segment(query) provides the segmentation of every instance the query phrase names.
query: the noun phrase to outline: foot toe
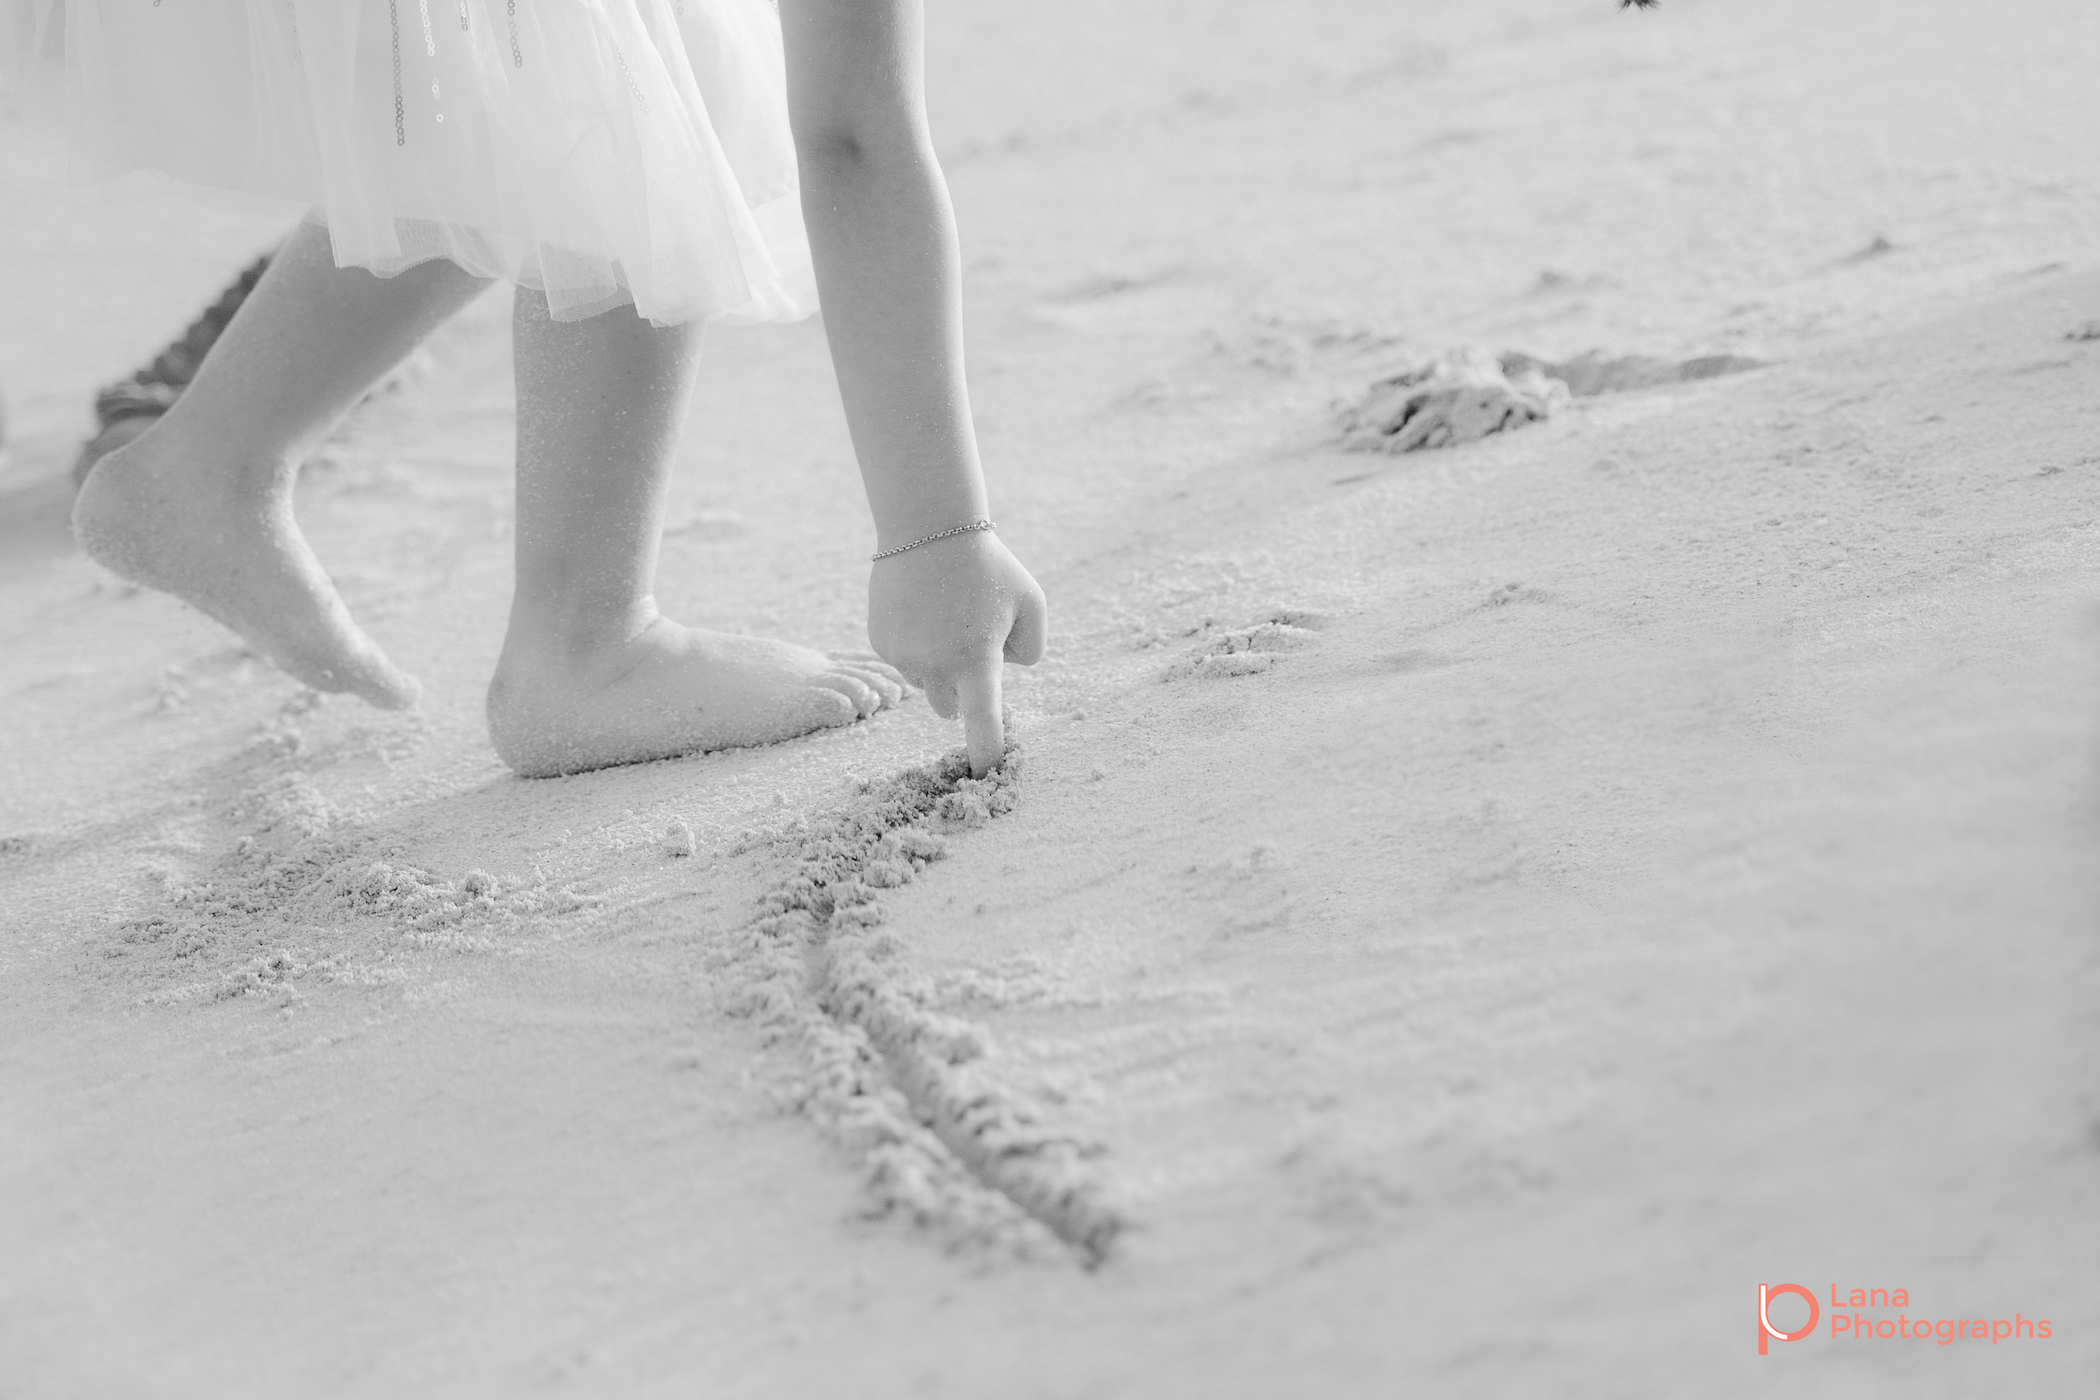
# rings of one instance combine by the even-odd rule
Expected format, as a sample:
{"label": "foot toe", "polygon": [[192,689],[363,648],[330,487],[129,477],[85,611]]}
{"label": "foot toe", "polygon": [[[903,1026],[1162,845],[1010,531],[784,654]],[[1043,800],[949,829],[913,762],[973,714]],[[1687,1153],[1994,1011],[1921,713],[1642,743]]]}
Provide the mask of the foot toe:
{"label": "foot toe", "polygon": [[881,699],[877,691],[866,682],[848,671],[841,669],[824,672],[813,679],[813,683],[845,696],[855,709],[856,718],[863,718],[876,712],[881,707]]}
{"label": "foot toe", "polygon": [[420,697],[422,688],[419,681],[398,667],[369,639],[360,638],[361,645],[345,678],[351,691],[376,707],[388,709],[404,709],[413,706]]}
{"label": "foot toe", "polygon": [[840,727],[851,724],[862,716],[857,701],[843,688],[824,684],[825,677],[821,677],[810,687],[809,700],[813,711],[812,728]]}
{"label": "foot toe", "polygon": [[887,678],[901,687],[905,682],[902,671],[877,657],[865,659],[855,662],[864,669],[871,670]]}
{"label": "foot toe", "polygon": [[311,646],[287,647],[273,652],[272,659],[294,678],[320,691],[352,694],[383,710],[413,707],[421,695],[421,683],[394,665],[369,639],[354,636],[343,643],[343,652],[321,651]]}
{"label": "foot toe", "polygon": [[353,687],[353,691],[375,707],[387,709],[406,709],[417,705],[422,693],[421,683],[414,677],[388,664],[383,674],[373,676]]}
{"label": "foot toe", "polygon": [[830,657],[857,672],[870,672],[886,679],[902,689],[909,689],[910,683],[901,671],[884,660],[876,653],[868,651],[849,650],[829,653]]}
{"label": "foot toe", "polygon": [[841,665],[838,669],[862,682],[878,695],[878,708],[885,708],[899,704],[903,697],[902,680],[886,666],[879,670],[863,663],[854,662]]}

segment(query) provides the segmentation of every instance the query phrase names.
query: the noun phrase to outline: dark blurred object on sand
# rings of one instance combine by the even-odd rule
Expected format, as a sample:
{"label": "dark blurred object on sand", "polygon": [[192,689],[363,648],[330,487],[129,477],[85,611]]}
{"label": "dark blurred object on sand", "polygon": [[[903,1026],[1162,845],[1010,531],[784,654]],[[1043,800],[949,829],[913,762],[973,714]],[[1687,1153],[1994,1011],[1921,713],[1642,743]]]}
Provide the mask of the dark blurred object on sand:
{"label": "dark blurred object on sand", "polygon": [[134,440],[177,400],[269,264],[271,254],[264,254],[244,269],[219,298],[149,364],[126,379],[101,387],[94,400],[98,431],[82,448],[71,472],[76,487],[104,455]]}

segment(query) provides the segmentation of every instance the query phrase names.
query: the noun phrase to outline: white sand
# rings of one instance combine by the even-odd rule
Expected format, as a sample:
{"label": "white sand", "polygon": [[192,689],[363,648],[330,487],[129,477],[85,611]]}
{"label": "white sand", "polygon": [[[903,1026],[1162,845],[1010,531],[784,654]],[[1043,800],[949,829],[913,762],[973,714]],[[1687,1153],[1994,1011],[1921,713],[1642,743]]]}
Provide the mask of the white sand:
{"label": "white sand", "polygon": [[[505,777],[479,726],[508,586],[507,304],[492,296],[434,341],[427,373],[369,408],[307,474],[303,518],[361,618],[428,689],[416,714],[313,705],[201,617],[118,586],[68,549],[60,481],[94,385],[145,359],[278,227],[133,185],[67,196],[49,136],[0,126],[0,369],[15,457],[0,485],[0,1395],[2073,1396],[2100,1370],[2100,1105],[2093,1090],[2100,689],[2100,343],[2065,336],[2100,315],[2100,21],[2087,0],[1694,3],[1622,16],[1601,1],[974,4],[932,15],[936,119],[965,228],[973,379],[1001,529],[1052,594],[1052,658],[1008,679],[1024,764],[1011,813],[948,831],[945,856],[888,888],[853,986],[959,1053],[947,1068],[1121,1236],[1091,1271],[987,1181],[1011,1158],[912,1139],[911,1109],[939,1101],[894,1054],[825,1100],[818,1054],[885,1020],[752,962],[763,903],[881,781],[957,742],[922,704],[798,744],[537,783]],[[832,646],[856,644],[869,539],[818,326],[717,336],[665,545],[660,594],[674,615]],[[1573,404],[1548,423],[1439,454],[1343,454],[1328,405],[1413,362],[1468,342],[1541,354],[1750,355],[1771,369]],[[2053,1319],[2049,1342],[1806,1341],[1755,1354],[1757,1284],[1907,1288],[1915,1317]],[[866,1179],[907,1138],[935,1165],[924,1192]],[[868,1132],[839,1117],[870,1087]]]}

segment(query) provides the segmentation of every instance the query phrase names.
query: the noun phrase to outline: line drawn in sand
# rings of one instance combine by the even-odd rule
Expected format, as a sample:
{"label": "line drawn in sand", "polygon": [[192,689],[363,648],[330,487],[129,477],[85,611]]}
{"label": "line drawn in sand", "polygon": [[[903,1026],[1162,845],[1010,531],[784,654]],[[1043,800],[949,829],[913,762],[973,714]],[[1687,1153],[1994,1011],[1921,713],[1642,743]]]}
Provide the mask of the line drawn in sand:
{"label": "line drawn in sand", "polygon": [[761,900],[761,912],[712,961],[730,979],[729,1010],[757,1020],[768,1042],[798,1048],[801,1063],[777,1093],[782,1103],[808,1118],[859,1162],[874,1217],[901,1215],[958,1247],[1003,1247],[1026,1257],[1066,1251],[1090,1268],[1105,1262],[1127,1224],[1093,1165],[1105,1148],[1050,1124],[1044,1110],[995,1074],[987,1029],[941,1010],[942,988],[899,964],[902,940],[883,928],[889,914],[880,892],[902,886],[945,853],[944,832],[979,826],[1012,809],[1023,756],[1010,745],[1003,767],[983,780],[970,779],[964,754],[867,784],[843,812],[771,833],[752,833],[736,850],[770,843],[789,852],[794,869]]}
{"label": "line drawn in sand", "polygon": [[[1105,1148],[1049,1122],[1051,1095],[1030,1097],[1002,1080],[988,1030],[946,1008],[1037,992],[1008,978],[926,976],[905,968],[881,893],[904,885],[945,852],[945,832],[978,827],[1013,809],[1023,755],[1010,745],[1001,771],[973,781],[964,754],[863,784],[841,812],[746,836],[733,853],[771,845],[793,862],[748,923],[711,949],[710,965],[727,974],[729,1011],[758,1019],[765,1040],[800,1051],[779,1097],[846,1149],[864,1171],[872,1215],[901,1215],[955,1246],[1000,1246],[1024,1257],[1074,1257],[1090,1268],[1105,1261],[1126,1224],[1093,1164]],[[319,698],[301,691],[238,751],[204,774],[196,801],[145,816],[134,841],[145,898],[124,901],[97,946],[103,968],[138,988],[137,1004],[164,1007],[262,997],[289,1015],[304,997],[300,984],[396,985],[414,1001],[440,994],[397,954],[523,952],[515,936],[603,901],[543,875],[505,880],[477,868],[451,879],[418,865],[410,851],[325,795],[317,781],[323,769],[414,740],[391,732],[314,745],[301,724]],[[698,844],[688,823],[673,821],[658,845],[667,861],[693,857]],[[0,857],[45,851],[50,835],[25,832],[0,842]]]}
{"label": "line drawn in sand", "polygon": [[[842,812],[747,835],[734,852],[769,844],[791,856],[792,870],[764,896],[755,917],[713,950],[708,962],[727,976],[729,1012],[758,1019],[765,1041],[801,1052],[778,1097],[842,1146],[863,1168],[873,1216],[901,1215],[955,1246],[999,1246],[1023,1257],[1075,1257],[1089,1268],[1105,1261],[1126,1223],[1093,1165],[1104,1147],[1051,1125],[1046,1107],[1001,1080],[987,1028],[949,1013],[964,987],[905,969],[881,892],[902,886],[945,851],[945,832],[981,826],[1013,808],[1022,753],[1011,745],[1000,772],[972,781],[964,755],[864,784]],[[157,1006],[265,997],[288,1013],[304,997],[299,984],[388,985],[431,999],[396,953],[522,951],[511,935],[602,901],[540,875],[519,883],[476,869],[450,880],[430,870],[321,792],[315,776],[345,756],[309,744],[299,722],[315,701],[304,691],[208,778],[198,810],[148,827],[187,859],[152,861],[145,904],[121,910],[99,947],[111,972],[143,986],[139,1004]],[[666,860],[696,854],[690,826],[674,821],[660,841]],[[25,853],[49,843],[25,836],[0,844],[0,854]],[[987,994],[1005,983],[979,977],[971,987]]]}

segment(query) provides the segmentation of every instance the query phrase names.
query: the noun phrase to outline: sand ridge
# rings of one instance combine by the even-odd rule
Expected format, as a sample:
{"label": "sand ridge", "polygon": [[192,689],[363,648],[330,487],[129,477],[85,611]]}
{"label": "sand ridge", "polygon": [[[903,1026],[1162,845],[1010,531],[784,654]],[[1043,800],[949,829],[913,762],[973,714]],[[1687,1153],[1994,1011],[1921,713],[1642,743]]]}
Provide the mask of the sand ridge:
{"label": "sand ridge", "polygon": [[967,756],[960,754],[871,783],[844,809],[741,843],[784,847],[792,871],[760,901],[760,916],[713,959],[730,976],[726,1004],[734,1014],[754,1018],[767,1039],[798,1041],[803,1064],[778,1094],[848,1151],[860,1166],[876,1215],[897,1213],[952,1244],[1040,1251],[1046,1233],[1091,1266],[1104,1262],[1124,1224],[1091,1164],[1104,1146],[1065,1134],[985,1065],[990,1048],[983,1028],[936,1008],[937,988],[899,959],[909,944],[890,929],[883,892],[904,886],[947,851],[940,830],[974,828],[1012,810],[1020,790],[1024,751],[1010,744],[1003,765],[983,780],[969,778]]}

